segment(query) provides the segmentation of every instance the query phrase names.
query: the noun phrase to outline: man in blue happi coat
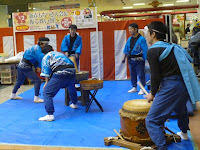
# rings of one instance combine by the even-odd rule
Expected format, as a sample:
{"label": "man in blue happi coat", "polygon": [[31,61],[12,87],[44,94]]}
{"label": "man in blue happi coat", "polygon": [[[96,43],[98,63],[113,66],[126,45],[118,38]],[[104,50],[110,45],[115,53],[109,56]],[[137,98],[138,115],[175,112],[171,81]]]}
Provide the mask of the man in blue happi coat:
{"label": "man in blue happi coat", "polygon": [[61,88],[68,88],[70,99],[72,100],[72,104],[70,106],[71,108],[76,109],[78,108],[78,105],[76,105],[78,99],[76,90],[75,85],[76,70],[75,70],[73,62],[67,57],[63,54],[59,52],[54,52],[51,46],[49,45],[42,48],[42,51],[45,55],[42,61],[42,63],[41,76],[45,77],[46,82],[43,88],[43,94],[46,112],[49,114],[45,116],[38,119],[41,121],[53,121],[54,119],[54,111],[53,99],[54,97],[58,92]]}
{"label": "man in blue happi coat", "polygon": [[[190,98],[194,106],[200,99],[200,87],[197,79],[191,64],[192,59],[185,49],[176,44],[164,42],[167,33],[167,29],[166,25],[158,21],[154,21],[148,25],[148,41],[151,46],[147,53],[147,59],[149,63],[150,67],[151,75],[151,93],[147,95],[147,100],[153,102],[151,107],[146,118],[146,126],[149,134],[152,140],[156,145],[159,150],[167,150],[166,142],[163,130],[163,126],[166,120],[170,117],[172,112],[176,112],[177,117],[178,121],[178,126],[181,131],[177,133],[181,138],[183,140],[188,140],[187,130],[189,130],[189,120],[187,112],[186,103],[189,98]],[[161,89],[158,91],[159,87]]]}
{"label": "man in blue happi coat", "polygon": [[74,56],[76,59],[77,69],[79,65],[79,56],[81,55],[82,49],[82,40],[81,36],[80,36],[76,34],[77,28],[77,26],[73,24],[69,27],[70,34],[65,36],[61,44],[61,51],[64,52],[67,57],[72,56]]}
{"label": "man in blue happi coat", "polygon": [[[126,58],[128,57],[128,61],[130,73],[132,86],[132,89],[128,91],[129,93],[136,92],[137,92],[137,75],[139,78],[144,87],[146,83],[145,78],[145,62],[147,55],[147,48],[148,50],[147,44],[145,38],[138,33],[138,25],[135,23],[133,23],[129,25],[129,32],[131,35],[127,41],[127,42],[123,51],[124,55],[125,53],[122,63],[125,63]],[[138,94],[140,95],[144,94],[144,93],[141,89]]]}
{"label": "man in blue happi coat", "polygon": [[32,68],[33,66],[36,68],[41,68],[41,63],[44,56],[44,55],[40,49],[49,43],[49,39],[45,37],[42,37],[38,39],[38,44],[30,48],[25,51],[22,59],[18,65],[17,68],[17,80],[14,87],[10,98],[13,99],[22,99],[22,98],[16,95],[16,93],[20,87],[24,82],[26,77],[28,77],[34,84],[35,94],[34,98],[34,102],[39,103],[44,101],[43,99],[39,98],[39,94],[41,82],[41,80],[37,74],[36,73]]}

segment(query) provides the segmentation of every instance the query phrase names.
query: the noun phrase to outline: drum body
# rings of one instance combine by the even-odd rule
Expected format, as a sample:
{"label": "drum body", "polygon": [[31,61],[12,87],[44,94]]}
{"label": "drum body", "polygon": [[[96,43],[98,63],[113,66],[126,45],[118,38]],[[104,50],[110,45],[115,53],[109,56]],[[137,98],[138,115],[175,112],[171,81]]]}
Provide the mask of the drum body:
{"label": "drum body", "polygon": [[132,100],[125,102],[122,108],[119,113],[120,115],[120,120],[121,126],[120,133],[123,137],[125,139],[129,141],[130,141],[141,144],[145,144],[152,143],[145,125],[145,119],[151,106],[151,103],[147,103],[149,102],[145,99],[139,99],[137,100]]}
{"label": "drum body", "polygon": [[80,82],[81,89],[84,90],[97,90],[103,88],[103,81],[101,80],[84,80]]}

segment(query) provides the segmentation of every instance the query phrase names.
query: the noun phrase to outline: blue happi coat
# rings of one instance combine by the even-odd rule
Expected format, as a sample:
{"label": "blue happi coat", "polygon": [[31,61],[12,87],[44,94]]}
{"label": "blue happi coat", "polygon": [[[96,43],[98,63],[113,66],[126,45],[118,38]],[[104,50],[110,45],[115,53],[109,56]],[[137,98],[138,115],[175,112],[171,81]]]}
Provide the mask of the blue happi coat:
{"label": "blue happi coat", "polygon": [[145,38],[142,36],[139,37],[133,48],[134,49],[130,49],[130,45],[131,37],[133,36],[129,37],[127,41],[124,49],[123,52],[125,55],[129,55],[130,50],[131,51],[131,55],[133,55],[144,54],[142,55],[144,60],[148,59],[147,58],[147,49],[148,49]]}
{"label": "blue happi coat", "polygon": [[[50,77],[52,73],[52,69],[53,70],[59,66],[69,65],[73,65],[74,66],[73,62],[67,57],[63,54],[59,52],[58,52],[53,51],[48,53],[43,57],[42,64],[41,72],[40,76],[46,77]],[[69,70],[62,70],[64,71],[60,72],[62,74],[69,73]]]}
{"label": "blue happi coat", "polygon": [[42,60],[44,56],[44,55],[41,50],[41,47],[38,45],[34,45],[34,46],[28,49],[24,52],[23,58],[24,58],[29,61],[36,67],[42,68],[41,67]]}
{"label": "blue happi coat", "polygon": [[[77,35],[77,37],[72,47],[72,51],[71,49],[72,53],[73,51],[78,54],[80,55],[82,51],[82,40],[81,36]],[[68,52],[69,51],[70,41],[70,35],[66,35],[63,40],[61,44],[61,51],[64,52]]]}
{"label": "blue happi coat", "polygon": [[193,68],[191,64],[193,60],[190,56],[186,51],[185,49],[178,45],[173,43],[172,44],[161,41],[158,41],[149,48],[163,47],[166,48],[160,56],[159,59],[159,61],[161,61],[167,57],[170,53],[172,49],[173,50],[180,70],[185,84],[188,92],[190,96],[191,101],[193,105],[194,109],[196,109],[196,102],[199,101],[200,101],[200,86]]}

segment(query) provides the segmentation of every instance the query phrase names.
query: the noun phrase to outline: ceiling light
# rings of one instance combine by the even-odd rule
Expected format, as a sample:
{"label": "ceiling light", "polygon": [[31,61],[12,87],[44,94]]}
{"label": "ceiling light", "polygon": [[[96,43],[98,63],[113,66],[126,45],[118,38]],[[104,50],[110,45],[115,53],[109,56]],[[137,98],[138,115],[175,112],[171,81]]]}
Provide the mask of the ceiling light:
{"label": "ceiling light", "polygon": [[135,6],[144,5],[146,4],[144,3],[134,3],[133,5]]}
{"label": "ceiling light", "polygon": [[134,13],[127,13],[130,14],[138,14],[136,12]]}
{"label": "ceiling light", "polygon": [[163,6],[173,6],[175,4],[163,4]]}
{"label": "ceiling light", "polygon": [[35,10],[37,8],[32,8]]}
{"label": "ceiling light", "polygon": [[179,2],[189,2],[189,0],[177,0],[176,2],[178,3]]}
{"label": "ceiling light", "polygon": [[132,7],[121,7],[124,9],[130,9],[134,7]]}
{"label": "ceiling light", "polygon": [[172,10],[164,10],[166,11],[162,11],[165,12],[172,12]]}

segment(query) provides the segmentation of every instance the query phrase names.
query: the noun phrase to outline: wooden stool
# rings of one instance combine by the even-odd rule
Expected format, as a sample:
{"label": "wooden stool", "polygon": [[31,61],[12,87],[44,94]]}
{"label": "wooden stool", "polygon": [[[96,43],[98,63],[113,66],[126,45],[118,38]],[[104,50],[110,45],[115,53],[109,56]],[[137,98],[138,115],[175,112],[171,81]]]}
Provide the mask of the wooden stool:
{"label": "wooden stool", "polygon": [[[76,78],[75,83],[78,84],[79,84],[80,81],[87,80],[89,76],[89,71],[79,71],[81,72],[76,72]],[[76,89],[76,90],[81,92],[81,97],[79,97],[82,102],[82,104],[84,107],[89,99],[89,92],[87,91],[82,91],[80,87],[79,87],[77,88]],[[65,105],[68,106],[69,106],[70,97],[69,96],[68,90],[69,89],[65,88]]]}
{"label": "wooden stool", "polygon": [[[89,100],[89,102],[87,98],[88,103],[86,107],[86,111],[87,113],[93,101],[95,101],[98,106],[101,110],[103,113],[103,109],[102,107],[95,97],[97,93],[98,90],[102,88],[103,88],[103,81],[101,80],[84,80],[80,82],[81,92],[82,90],[84,94],[88,94],[88,92],[90,96]],[[93,91],[94,90],[93,94],[91,91]]]}
{"label": "wooden stool", "polygon": [[[83,106],[87,106],[86,105],[89,100],[89,91],[84,91],[80,89],[82,88],[79,87],[77,88],[76,89],[76,90],[81,92],[81,97],[80,95],[79,100],[81,100]],[[65,88],[65,105],[68,106],[69,106],[70,96],[69,98],[69,93],[67,88]]]}

